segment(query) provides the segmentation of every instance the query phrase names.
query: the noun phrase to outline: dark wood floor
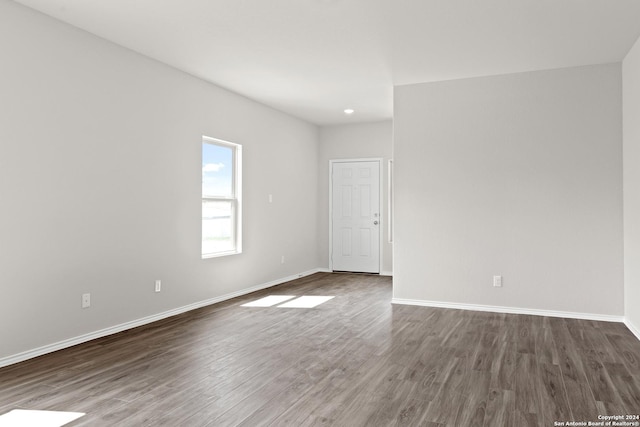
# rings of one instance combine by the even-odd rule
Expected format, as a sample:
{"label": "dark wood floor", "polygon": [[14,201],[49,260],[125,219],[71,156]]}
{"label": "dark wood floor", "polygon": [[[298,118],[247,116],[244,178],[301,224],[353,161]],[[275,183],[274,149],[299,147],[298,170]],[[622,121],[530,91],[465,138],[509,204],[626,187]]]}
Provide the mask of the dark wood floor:
{"label": "dark wood floor", "polygon": [[[67,349],[0,370],[0,414],[15,408],[87,412],[85,416],[68,426],[231,426],[286,425],[383,426],[387,425],[442,426],[553,426],[555,421],[598,421],[598,415],[640,414],[640,343],[622,324],[530,316],[391,305],[391,279],[377,276],[320,273],[283,285]],[[313,309],[247,308],[239,305],[270,294],[307,295],[336,295],[333,299]]]}

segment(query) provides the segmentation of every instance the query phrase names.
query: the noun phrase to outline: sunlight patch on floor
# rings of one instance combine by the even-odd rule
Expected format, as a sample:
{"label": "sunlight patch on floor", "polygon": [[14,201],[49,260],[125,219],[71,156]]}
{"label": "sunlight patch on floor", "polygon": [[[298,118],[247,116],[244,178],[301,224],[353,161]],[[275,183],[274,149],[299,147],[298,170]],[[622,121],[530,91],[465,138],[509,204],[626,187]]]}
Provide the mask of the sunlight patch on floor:
{"label": "sunlight patch on floor", "polygon": [[335,297],[336,296],[304,296],[298,297],[291,295],[270,295],[242,305],[242,307],[271,307],[276,306],[279,308],[313,308]]}
{"label": "sunlight patch on floor", "polygon": [[84,413],[72,412],[51,411],[31,410],[26,410],[16,409],[0,416],[0,427],[60,427],[85,415]]}
{"label": "sunlight patch on floor", "polygon": [[292,300],[278,306],[278,308],[312,308],[317,306],[335,297],[333,296],[303,296]]}
{"label": "sunlight patch on floor", "polygon": [[291,299],[296,297],[292,295],[271,295],[269,296],[265,297],[252,302],[241,305],[243,307],[270,307]]}

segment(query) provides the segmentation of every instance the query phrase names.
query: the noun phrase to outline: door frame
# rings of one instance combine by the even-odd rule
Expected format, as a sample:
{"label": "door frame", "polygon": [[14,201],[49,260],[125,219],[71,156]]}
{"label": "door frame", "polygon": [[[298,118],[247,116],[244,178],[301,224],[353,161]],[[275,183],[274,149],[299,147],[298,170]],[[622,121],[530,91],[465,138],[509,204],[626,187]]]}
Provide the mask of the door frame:
{"label": "door frame", "polygon": [[333,164],[339,163],[377,162],[379,171],[378,183],[379,197],[379,216],[380,220],[378,252],[378,275],[382,274],[383,252],[383,229],[385,225],[386,219],[383,212],[383,191],[382,187],[383,179],[383,173],[382,166],[383,158],[351,158],[349,159],[335,159],[329,160],[329,246],[329,270],[333,271],[333,198]]}

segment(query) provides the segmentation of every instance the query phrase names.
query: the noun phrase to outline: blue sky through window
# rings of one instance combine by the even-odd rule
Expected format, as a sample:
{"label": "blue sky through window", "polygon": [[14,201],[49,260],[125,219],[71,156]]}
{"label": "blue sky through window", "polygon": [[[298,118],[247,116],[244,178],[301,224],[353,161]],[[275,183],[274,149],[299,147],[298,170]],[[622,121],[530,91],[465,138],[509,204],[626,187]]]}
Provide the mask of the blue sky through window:
{"label": "blue sky through window", "polygon": [[232,148],[213,144],[203,143],[202,154],[202,192],[203,196],[232,196],[233,192],[232,182],[233,164],[233,152]]}

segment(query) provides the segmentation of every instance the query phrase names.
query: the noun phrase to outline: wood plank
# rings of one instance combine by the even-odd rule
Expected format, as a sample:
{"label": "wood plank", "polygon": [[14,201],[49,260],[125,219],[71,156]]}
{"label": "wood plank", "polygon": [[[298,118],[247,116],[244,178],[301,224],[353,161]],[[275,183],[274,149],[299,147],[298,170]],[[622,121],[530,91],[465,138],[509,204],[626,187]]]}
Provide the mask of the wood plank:
{"label": "wood plank", "polygon": [[[559,367],[553,364],[541,363],[538,364],[539,372],[537,379],[539,385],[537,386],[540,396],[540,408],[538,412],[538,418],[543,420],[549,425],[553,425],[555,421],[571,420],[573,416],[569,406],[567,394]],[[580,420],[585,415],[580,414]],[[594,422],[598,418],[593,418]]]}
{"label": "wood plank", "polygon": [[570,405],[570,409],[573,415],[573,419],[577,419],[576,417],[586,420],[597,420],[596,400],[587,379],[587,375],[585,371],[583,361],[579,354],[579,350],[569,331],[563,319],[553,319],[551,323],[551,328],[554,338],[554,342],[560,343],[556,345],[560,364],[559,363],[560,370]]}
{"label": "wood plank", "polygon": [[491,389],[489,392],[485,417],[483,425],[486,427],[510,427],[516,425],[515,420],[515,391],[509,390]]}

